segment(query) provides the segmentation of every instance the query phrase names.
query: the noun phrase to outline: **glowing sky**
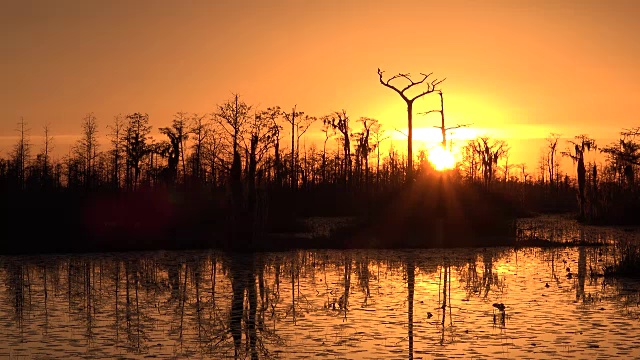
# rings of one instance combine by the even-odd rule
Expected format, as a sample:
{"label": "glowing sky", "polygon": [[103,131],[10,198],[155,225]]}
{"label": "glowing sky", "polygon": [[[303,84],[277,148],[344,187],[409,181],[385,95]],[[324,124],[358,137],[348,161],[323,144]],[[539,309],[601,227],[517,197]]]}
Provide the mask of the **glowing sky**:
{"label": "glowing sky", "polygon": [[[257,107],[298,105],[298,109],[317,117],[345,108],[354,120],[362,116],[377,118],[389,129],[406,127],[405,104],[395,93],[379,85],[376,70],[379,66],[386,74],[432,72],[435,78],[447,78],[441,87],[445,93],[446,116],[450,124],[471,123],[474,128],[487,129],[507,138],[544,138],[550,131],[569,136],[586,133],[599,138],[613,139],[622,128],[640,125],[636,107],[640,94],[640,42],[636,41],[640,30],[640,2],[632,0],[540,1],[509,0],[501,1],[337,1],[257,1],[168,1],[160,0],[50,1],[6,0],[0,1],[0,156],[4,155],[14,141],[16,123],[22,115],[31,127],[32,143],[38,144],[43,125],[49,122],[59,149],[79,134],[81,118],[88,112],[94,112],[102,129],[119,113],[148,112],[153,126],[166,126],[176,111],[208,113],[235,92]],[[540,147],[519,145],[513,139],[514,152],[537,161]],[[424,117],[416,116],[415,127],[428,127],[439,124],[437,113]],[[438,103],[436,98],[416,102],[416,112],[428,110]]]}

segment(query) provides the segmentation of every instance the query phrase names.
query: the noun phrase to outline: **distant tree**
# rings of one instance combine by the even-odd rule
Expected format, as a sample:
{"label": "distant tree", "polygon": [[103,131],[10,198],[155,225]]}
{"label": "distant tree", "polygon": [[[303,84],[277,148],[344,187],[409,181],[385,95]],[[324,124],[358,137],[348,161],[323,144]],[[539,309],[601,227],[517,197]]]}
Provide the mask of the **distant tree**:
{"label": "distant tree", "polygon": [[304,112],[298,111],[296,109],[297,106],[294,106],[290,112],[283,112],[284,119],[291,125],[291,155],[290,164],[291,172],[290,185],[291,189],[295,189],[297,185],[297,180],[296,161],[297,157],[295,152],[296,148],[295,143],[296,138],[296,134],[298,127],[300,119],[304,114]]}
{"label": "distant tree", "polygon": [[562,152],[562,156],[567,156],[571,158],[577,166],[578,193],[579,199],[579,217],[582,219],[585,215],[585,208],[586,206],[585,201],[586,167],[585,169],[584,156],[585,152],[589,151],[596,148],[595,140],[590,138],[586,134],[575,136],[574,141],[569,141],[574,147],[573,151],[569,150]]}
{"label": "distant tree", "polygon": [[329,124],[335,131],[339,132],[342,137],[342,142],[344,154],[343,155],[344,159],[343,180],[346,185],[351,181],[352,169],[350,135],[349,118],[344,109],[341,111],[337,111],[332,114],[323,117],[323,124]]}
{"label": "distant tree", "polygon": [[43,147],[41,152],[42,166],[42,178],[41,182],[42,186],[46,189],[50,187],[52,178],[51,159],[50,154],[54,147],[53,142],[53,138],[50,134],[50,128],[49,124],[46,124],[43,129],[44,131],[44,136]]}
{"label": "distant tree", "polygon": [[123,153],[125,144],[124,141],[124,133],[126,125],[121,114],[117,114],[114,118],[112,125],[108,125],[109,132],[108,137],[112,147],[111,152],[112,169],[111,176],[111,182],[114,189],[119,190],[120,186],[120,180],[122,161]]}
{"label": "distant tree", "polygon": [[483,181],[485,186],[489,187],[495,175],[495,167],[497,166],[499,159],[505,155],[508,150],[508,147],[505,141],[501,140],[494,140],[487,136],[482,136],[475,140],[473,147],[474,150],[479,156],[482,169]]}
{"label": "distant tree", "polygon": [[238,210],[243,203],[242,188],[242,160],[239,147],[245,136],[247,124],[251,119],[250,112],[251,106],[240,100],[239,94],[234,94],[233,98],[225,102],[217,107],[217,111],[214,115],[213,120],[218,124],[220,129],[229,135],[230,139],[232,163],[230,169],[232,200],[234,204],[234,209]]}
{"label": "distant tree", "polygon": [[127,185],[129,189],[136,189],[140,178],[141,162],[149,151],[149,146],[148,142],[151,129],[149,122],[149,118],[148,114],[136,113],[126,115],[127,123],[124,133],[125,147],[125,152],[127,159]]}
{"label": "distant tree", "polygon": [[163,127],[158,130],[168,138],[168,142],[161,143],[157,150],[162,157],[167,157],[167,167],[163,175],[164,180],[170,184],[175,185],[178,175],[178,167],[180,160],[180,156],[181,138],[172,127]]}
{"label": "distant tree", "polygon": [[183,179],[183,184],[186,185],[186,179],[187,173],[185,156],[185,152],[186,144],[188,140],[190,131],[189,116],[186,112],[177,112],[174,116],[172,121],[171,130],[177,141],[178,149],[178,156],[181,162]]}
{"label": "distant tree", "polygon": [[524,163],[522,163],[517,166],[520,168],[522,176],[522,181],[525,185],[526,184],[528,175],[529,175],[526,171],[526,164]]}
{"label": "distant tree", "polygon": [[98,127],[97,120],[93,113],[89,113],[82,119],[82,136],[75,146],[75,153],[83,167],[83,178],[85,187],[90,188],[95,180],[94,170],[95,162],[97,157],[99,144],[98,143]]}
{"label": "distant tree", "polygon": [[385,131],[378,122],[371,129],[373,137],[376,154],[377,159],[376,166],[376,187],[379,186],[380,176],[379,177],[380,169],[380,144],[389,138],[389,136],[385,136]]}
{"label": "distant tree", "polygon": [[640,133],[640,128],[624,129],[620,134],[621,137],[618,142],[601,149],[602,152],[607,154],[618,176],[618,180],[620,183],[625,182],[629,188],[634,185],[635,173],[635,168],[640,165],[640,144],[636,142],[636,138]]}
{"label": "distant tree", "polygon": [[31,145],[29,135],[30,130],[27,126],[27,122],[21,117],[17,130],[19,134],[18,142],[14,147],[13,157],[12,161],[14,165],[17,176],[18,187],[21,189],[25,189],[26,180],[26,176],[27,169],[30,163]]}
{"label": "distant tree", "polygon": [[514,163],[513,165],[509,163],[510,152],[509,154],[510,149],[511,148],[507,147],[502,155],[502,157],[504,160],[503,173],[504,177],[503,180],[505,183],[509,180],[510,174],[511,169],[515,167]]}
{"label": "distant tree", "polygon": [[[408,167],[407,176],[412,179],[413,165],[412,136],[413,132],[412,114],[413,112],[413,104],[415,100],[435,91],[437,86],[442,83],[445,79],[439,80],[435,79],[430,82],[426,82],[429,77],[432,73],[427,74],[421,73],[422,79],[417,81],[413,80],[410,76],[410,74],[400,74],[393,76],[387,80],[383,80],[383,72],[378,68],[379,81],[382,85],[391,89],[398,93],[402,99],[406,102],[407,106],[408,121],[407,148],[407,169]],[[405,93],[415,86],[425,83],[427,85],[427,89],[413,96],[409,96]],[[401,77],[410,83],[402,88],[391,85],[390,82]]]}
{"label": "distant tree", "polygon": [[280,151],[280,136],[282,128],[278,121],[282,115],[282,109],[278,106],[272,106],[261,112],[260,117],[266,121],[269,122],[273,137],[274,157],[274,165],[273,163],[275,181],[278,186],[282,186],[282,163]]}
{"label": "distant tree", "polygon": [[193,135],[192,156],[192,176],[199,182],[204,178],[203,160],[203,156],[205,149],[206,142],[210,135],[210,124],[205,121],[205,116],[201,116],[194,113],[191,119],[191,126],[189,132]]}
{"label": "distant tree", "polygon": [[298,123],[296,127],[296,149],[295,153],[296,159],[295,163],[297,168],[294,171],[294,175],[296,178],[296,184],[298,179],[298,169],[300,168],[299,164],[300,152],[300,140],[311,126],[317,121],[317,117],[306,115],[308,114],[304,114],[298,117]]}
{"label": "distant tree", "polygon": [[481,167],[479,147],[476,144],[476,140],[471,140],[463,147],[461,152],[462,156],[461,168],[464,173],[466,178],[473,182],[477,179]]}
{"label": "distant tree", "polygon": [[548,165],[547,163],[550,184],[557,186],[556,175],[555,171],[557,167],[556,165],[557,161],[556,156],[557,150],[557,146],[560,135],[555,133],[551,133],[546,139],[548,146]]}
{"label": "distant tree", "polygon": [[[369,181],[369,157],[371,151],[375,150],[376,144],[371,144],[370,141],[372,130],[380,126],[378,120],[366,117],[361,117],[358,121],[362,124],[363,128],[359,133],[354,134],[357,142],[357,159],[359,164],[358,167],[360,168],[364,167],[364,177],[365,183],[368,187]],[[361,165],[363,161],[364,166]]]}

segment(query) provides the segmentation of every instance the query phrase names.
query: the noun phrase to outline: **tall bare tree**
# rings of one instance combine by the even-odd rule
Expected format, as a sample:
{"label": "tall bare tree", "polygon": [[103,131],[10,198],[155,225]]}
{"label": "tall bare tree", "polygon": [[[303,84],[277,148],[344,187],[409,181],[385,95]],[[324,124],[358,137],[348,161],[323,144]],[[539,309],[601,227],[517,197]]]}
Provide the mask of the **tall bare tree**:
{"label": "tall bare tree", "polygon": [[121,114],[117,114],[114,118],[112,125],[108,125],[109,132],[108,136],[112,147],[111,151],[112,163],[112,170],[111,179],[112,185],[117,191],[120,187],[120,180],[122,161],[124,146],[124,133],[126,125]]}
{"label": "tall bare tree", "polygon": [[75,146],[75,151],[83,166],[84,174],[84,182],[86,187],[91,187],[94,181],[94,169],[97,156],[98,144],[98,127],[97,120],[93,113],[89,113],[83,118],[81,126],[82,126],[82,136]]}
{"label": "tall bare tree", "polygon": [[52,173],[51,166],[51,158],[50,154],[54,147],[53,142],[53,138],[50,134],[50,125],[46,124],[43,129],[44,131],[44,138],[42,152],[42,184],[45,188],[49,188]]}
{"label": "tall bare tree", "polygon": [[325,136],[323,144],[323,149],[321,163],[322,181],[326,183],[327,177],[327,160],[326,156],[327,148],[327,143],[329,139],[333,136],[333,132],[331,124],[324,122],[321,130]]}
{"label": "tall bare tree", "polygon": [[295,144],[296,134],[299,123],[299,118],[303,116],[305,112],[297,111],[296,108],[298,106],[294,106],[290,112],[283,112],[284,119],[291,125],[291,157],[290,161],[291,171],[291,176],[290,183],[291,189],[295,189],[297,185],[297,181],[296,160],[297,157],[295,152],[296,148]]}
{"label": "tall bare tree", "polygon": [[557,146],[560,135],[555,133],[551,133],[546,139],[548,146],[549,151],[548,152],[548,166],[549,182],[553,185],[555,184],[557,187],[557,183],[554,183],[557,177],[555,173],[557,158],[556,160]]}
{"label": "tall bare tree", "polygon": [[205,121],[205,117],[197,114],[192,114],[190,132],[193,136],[193,143],[191,147],[192,151],[192,176],[199,182],[204,178],[203,160],[203,154],[205,151],[205,147],[210,131],[210,124]]}
{"label": "tall bare tree", "polygon": [[[430,82],[426,82],[432,73],[427,74],[421,73],[422,78],[416,81],[411,78],[410,74],[405,74],[401,73],[393,76],[385,81],[383,78],[383,72],[378,68],[379,81],[382,85],[391,89],[398,93],[402,99],[406,102],[407,108],[408,123],[407,146],[407,175],[410,180],[413,176],[413,153],[412,149],[413,121],[412,117],[413,113],[413,104],[415,100],[433,92],[437,90],[436,87],[446,79],[439,80],[435,79]],[[426,90],[419,92],[414,96],[407,95],[407,92],[415,86],[425,83],[427,87]],[[404,79],[408,81],[408,84],[401,88],[397,87],[389,83],[396,79]]]}
{"label": "tall bare tree", "polygon": [[19,132],[19,138],[17,143],[14,147],[13,162],[17,174],[18,186],[20,189],[24,189],[26,184],[26,172],[30,162],[31,146],[29,135],[30,130],[27,126],[27,124],[22,116],[16,130]]}
{"label": "tall bare tree", "polygon": [[278,106],[268,107],[267,110],[262,111],[260,115],[262,119],[264,119],[270,123],[270,127],[272,131],[273,138],[274,154],[274,163],[273,165],[275,181],[278,186],[282,186],[282,167],[280,149],[280,136],[282,128],[278,121],[282,115],[282,109]]}
{"label": "tall bare tree", "polygon": [[439,95],[441,108],[438,110],[430,110],[421,114],[426,115],[432,113],[436,113],[434,112],[440,113],[441,117],[441,125],[433,127],[440,129],[442,136],[442,140],[441,145],[444,150],[447,146],[447,132],[456,129],[463,127],[467,127],[469,124],[461,124],[449,127],[445,127],[445,122],[444,107],[443,92],[440,90],[436,90]]}
{"label": "tall bare tree", "polygon": [[344,163],[343,174],[343,180],[347,185],[351,181],[352,171],[351,146],[350,141],[350,133],[349,118],[344,109],[340,111],[336,111],[332,114],[323,117],[323,123],[328,124],[337,132],[339,132],[342,137]]}
{"label": "tall bare tree", "polygon": [[232,163],[230,171],[232,199],[234,205],[234,209],[239,210],[243,203],[242,190],[242,161],[239,147],[245,136],[247,124],[251,119],[250,112],[251,106],[240,100],[239,94],[234,94],[233,99],[227,101],[217,107],[217,111],[214,115],[213,120],[218,124],[220,129],[229,135],[231,143],[232,153]]}
{"label": "tall bare tree", "polygon": [[380,144],[389,138],[389,136],[385,136],[385,130],[381,128],[381,126],[379,123],[372,127],[373,140],[374,141],[377,159],[376,168],[376,186],[379,186],[380,160]]}

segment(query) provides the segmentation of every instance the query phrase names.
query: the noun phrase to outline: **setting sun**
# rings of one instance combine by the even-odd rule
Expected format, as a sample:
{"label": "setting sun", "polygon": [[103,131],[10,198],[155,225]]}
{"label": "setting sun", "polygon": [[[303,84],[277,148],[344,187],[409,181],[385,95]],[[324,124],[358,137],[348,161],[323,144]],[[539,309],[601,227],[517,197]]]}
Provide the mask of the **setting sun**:
{"label": "setting sun", "polygon": [[455,166],[455,160],[454,156],[451,152],[446,150],[439,146],[436,147],[429,153],[428,158],[429,162],[434,166],[436,170],[441,171],[451,169]]}

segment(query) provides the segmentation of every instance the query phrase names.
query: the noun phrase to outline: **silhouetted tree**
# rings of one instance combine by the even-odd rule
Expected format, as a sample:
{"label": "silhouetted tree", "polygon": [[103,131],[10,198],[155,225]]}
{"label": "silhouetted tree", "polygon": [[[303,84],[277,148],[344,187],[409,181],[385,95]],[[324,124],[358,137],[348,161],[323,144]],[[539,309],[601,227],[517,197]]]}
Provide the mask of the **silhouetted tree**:
{"label": "silhouetted tree", "polygon": [[44,131],[44,137],[42,150],[39,156],[41,159],[41,167],[42,171],[41,178],[41,186],[45,189],[49,189],[51,182],[52,178],[51,159],[50,154],[54,147],[53,142],[53,138],[50,134],[50,128],[49,124],[46,124],[43,129]]}
{"label": "silhouetted tree", "polygon": [[585,215],[585,194],[586,172],[584,161],[584,156],[585,152],[596,148],[595,140],[591,139],[586,135],[577,135],[574,141],[569,141],[574,147],[573,151],[569,150],[562,152],[562,155],[570,157],[577,165],[578,194],[579,198],[579,215],[580,219],[583,219]]}
{"label": "silhouetted tree", "polygon": [[296,140],[296,132],[297,132],[300,120],[299,120],[304,114],[304,112],[298,111],[296,109],[297,105],[292,108],[291,112],[283,112],[284,119],[291,125],[291,151],[290,168],[291,170],[290,187],[295,190],[297,186],[297,171],[296,160],[297,160],[295,140]]}
{"label": "silhouetted tree", "polygon": [[278,186],[282,186],[282,163],[280,151],[280,134],[282,127],[278,121],[282,115],[282,109],[278,106],[273,106],[275,107],[270,107],[265,110],[261,112],[261,118],[269,122],[273,138],[274,156],[274,163],[273,165],[275,182]]}
{"label": "silhouetted tree", "polygon": [[385,136],[385,130],[380,127],[382,126],[378,123],[377,125],[372,127],[372,131],[373,137],[376,153],[377,160],[376,165],[376,187],[379,187],[380,175],[379,177],[380,169],[380,144],[389,138],[389,136]]}
{"label": "silhouetted tree", "polygon": [[144,157],[148,154],[149,149],[147,141],[151,130],[149,123],[149,118],[148,114],[136,113],[126,115],[127,123],[124,132],[125,153],[127,158],[127,185],[128,189],[136,189],[140,178],[141,162]]}
{"label": "silhouetted tree", "polygon": [[557,159],[556,161],[557,144],[560,137],[560,134],[551,133],[546,139],[548,146],[549,151],[548,154],[548,166],[549,180],[552,185],[557,185],[556,173],[555,171],[557,167],[556,165]]}
{"label": "silhouetted tree", "polygon": [[[356,153],[357,153],[358,168],[364,167],[364,177],[365,185],[368,186],[369,182],[369,156],[371,151],[375,150],[376,144],[370,144],[371,131],[380,126],[378,120],[365,117],[361,117],[358,121],[362,123],[363,128],[361,132],[353,134],[355,136],[357,143]],[[362,166],[362,162],[364,162],[364,166]]]}
{"label": "silhouetted tree", "polygon": [[164,127],[159,129],[160,132],[168,137],[168,143],[160,143],[157,150],[160,155],[168,158],[167,163],[167,167],[163,174],[163,179],[174,186],[178,175],[178,164],[179,166],[181,140],[173,127]]}
{"label": "silhouetted tree", "polygon": [[98,127],[97,120],[93,113],[89,113],[82,119],[82,136],[75,146],[75,153],[83,167],[84,187],[91,188],[94,181],[94,167],[98,152],[97,151],[99,146],[98,141]]}
{"label": "silhouetted tree", "polygon": [[475,156],[479,157],[479,164],[481,167],[484,186],[489,187],[491,182],[495,175],[495,168],[497,165],[500,158],[505,155],[508,147],[505,141],[501,140],[494,140],[487,136],[482,136],[470,142],[471,149]]}
{"label": "silhouetted tree", "polygon": [[339,132],[342,138],[344,164],[343,173],[343,182],[348,185],[351,181],[352,171],[351,148],[350,141],[350,135],[349,118],[344,109],[341,111],[337,111],[330,115],[323,117],[323,124],[329,124],[335,131]]}
{"label": "silhouetted tree", "polygon": [[29,135],[30,130],[27,126],[27,122],[21,117],[17,130],[19,133],[18,143],[14,146],[13,158],[12,160],[17,176],[18,189],[25,189],[27,170],[30,162],[31,146]]}
{"label": "silhouetted tree", "polygon": [[[379,81],[382,85],[391,89],[398,93],[402,99],[406,102],[407,106],[408,121],[407,148],[407,170],[408,168],[407,175],[409,179],[412,179],[413,167],[413,156],[412,145],[413,125],[412,121],[413,105],[415,100],[435,91],[436,91],[436,86],[443,82],[446,79],[439,80],[435,79],[430,82],[426,82],[429,77],[432,73],[427,74],[421,73],[423,79],[416,81],[410,78],[410,74],[400,74],[393,76],[387,80],[383,80],[383,72],[378,68]],[[427,85],[427,89],[413,96],[409,96],[405,93],[415,86],[425,83]],[[402,78],[409,81],[409,84],[401,88],[391,85],[390,82],[398,78]]]}
{"label": "silhouetted tree", "polygon": [[232,100],[229,100],[218,106],[217,111],[214,116],[214,120],[224,132],[226,132],[230,137],[232,152],[232,162],[230,170],[230,174],[232,209],[232,216],[233,230],[232,237],[235,237],[237,232],[241,230],[247,230],[240,228],[241,224],[240,217],[244,209],[243,191],[242,182],[242,161],[239,146],[247,131],[246,127],[251,118],[249,114],[251,106],[240,100],[239,95],[235,94]]}
{"label": "silhouetted tree", "polygon": [[210,135],[210,125],[204,121],[205,116],[194,114],[191,119],[191,123],[190,132],[193,136],[192,155],[191,153],[192,163],[192,176],[200,183],[203,179],[204,175],[203,162],[203,156],[207,139]]}
{"label": "silhouetted tree", "polygon": [[112,165],[111,182],[114,189],[118,190],[120,186],[122,160],[125,145],[124,140],[125,123],[121,115],[119,114],[114,117],[113,124],[106,127],[110,130],[108,137],[112,147],[111,151]]}
{"label": "silhouetted tree", "polygon": [[626,129],[620,133],[621,137],[618,142],[604,148],[600,150],[609,156],[613,167],[618,175],[618,181],[621,183],[625,182],[628,187],[632,187],[634,185],[635,173],[635,167],[640,166],[640,145],[634,140],[640,133],[640,128],[633,128],[631,129]]}

